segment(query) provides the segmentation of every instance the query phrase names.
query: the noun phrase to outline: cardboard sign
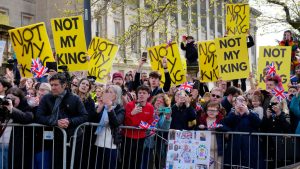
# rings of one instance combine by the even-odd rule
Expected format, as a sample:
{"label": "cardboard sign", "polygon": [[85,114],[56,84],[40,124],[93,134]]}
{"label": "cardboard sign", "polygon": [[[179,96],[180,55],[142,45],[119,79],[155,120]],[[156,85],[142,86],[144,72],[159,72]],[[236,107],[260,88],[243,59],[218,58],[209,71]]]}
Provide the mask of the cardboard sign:
{"label": "cardboard sign", "polygon": [[226,28],[228,36],[235,35],[243,34],[247,34],[248,31],[250,27],[250,8],[248,4],[226,4]]}
{"label": "cardboard sign", "polygon": [[166,57],[168,61],[168,70],[170,74],[172,84],[179,85],[185,82],[186,82],[186,73],[181,62],[181,60],[178,46],[176,42],[173,42],[168,45],[169,44],[163,44],[161,45],[148,48],[148,53],[150,60],[152,69],[160,72],[162,76],[161,81],[162,85],[165,82],[164,71],[162,63],[162,59],[166,56]]}
{"label": "cardboard sign", "polygon": [[40,58],[40,59],[45,67],[46,62],[54,62],[54,60],[51,47],[49,41],[45,25],[44,23],[36,23],[38,24],[34,24],[10,30],[9,31],[10,36],[12,41],[12,45],[16,54],[17,59],[20,66],[20,72],[22,77],[31,77],[33,76],[30,70],[31,66],[31,63],[32,59]]}
{"label": "cardboard sign", "polygon": [[74,16],[76,17],[71,17],[59,18],[51,19],[51,25],[53,34],[53,38],[56,51],[56,58],[58,66],[63,65],[67,65],[70,71],[82,71],[88,69],[88,64],[86,52],[86,43],[85,38],[83,21],[82,16]]}
{"label": "cardboard sign", "polygon": [[199,61],[200,81],[203,82],[213,82],[218,80],[219,76],[219,71],[217,59],[216,50],[215,41],[205,41],[203,42],[198,42],[198,49]]}
{"label": "cardboard sign", "polygon": [[247,45],[246,36],[231,36],[233,37],[220,38],[216,39],[215,42],[216,46],[217,61],[218,61],[220,77],[224,80],[231,80],[243,78],[247,78],[249,76],[250,70],[249,62]]}
{"label": "cardboard sign", "polygon": [[215,163],[221,163],[214,154],[211,154],[213,148],[211,146],[211,131],[188,131],[170,130],[168,137],[168,148],[166,162],[166,168],[171,169],[210,169],[210,161],[214,160]]}
{"label": "cardboard sign", "polygon": [[108,40],[97,37],[94,37],[91,42],[88,49],[88,53],[90,57],[90,59],[88,73],[89,76],[95,76],[97,81],[102,83],[106,83],[107,77],[108,76],[110,72],[112,67],[113,61],[117,53],[119,47]]}
{"label": "cardboard sign", "polygon": [[276,72],[282,79],[282,83],[285,90],[286,92],[288,89],[288,85],[290,81],[290,75],[291,57],[290,52],[291,54],[291,46],[262,46],[259,48],[258,69],[258,73],[257,80],[258,78],[259,87],[263,89],[266,89],[266,85],[264,81],[265,74],[264,72],[265,68],[273,62],[276,68]]}

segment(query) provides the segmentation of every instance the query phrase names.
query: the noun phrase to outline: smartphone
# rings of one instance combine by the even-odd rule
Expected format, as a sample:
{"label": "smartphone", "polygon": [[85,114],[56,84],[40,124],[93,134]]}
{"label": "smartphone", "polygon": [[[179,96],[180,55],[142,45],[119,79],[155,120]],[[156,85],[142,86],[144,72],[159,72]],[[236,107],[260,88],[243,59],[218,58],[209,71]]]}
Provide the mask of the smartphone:
{"label": "smartphone", "polygon": [[145,61],[147,60],[147,52],[143,52],[142,55],[142,60]]}
{"label": "smartphone", "polygon": [[159,113],[169,114],[171,112],[171,108],[169,107],[159,107],[158,112],[159,110]]}

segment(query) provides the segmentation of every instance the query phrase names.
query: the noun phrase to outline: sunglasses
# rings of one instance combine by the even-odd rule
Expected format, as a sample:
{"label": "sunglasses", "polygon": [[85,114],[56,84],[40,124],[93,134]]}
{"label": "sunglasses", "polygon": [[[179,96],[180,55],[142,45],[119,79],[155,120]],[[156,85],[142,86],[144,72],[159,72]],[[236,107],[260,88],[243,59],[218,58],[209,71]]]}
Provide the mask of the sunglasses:
{"label": "sunglasses", "polygon": [[212,97],[221,98],[221,96],[213,94],[211,94]]}

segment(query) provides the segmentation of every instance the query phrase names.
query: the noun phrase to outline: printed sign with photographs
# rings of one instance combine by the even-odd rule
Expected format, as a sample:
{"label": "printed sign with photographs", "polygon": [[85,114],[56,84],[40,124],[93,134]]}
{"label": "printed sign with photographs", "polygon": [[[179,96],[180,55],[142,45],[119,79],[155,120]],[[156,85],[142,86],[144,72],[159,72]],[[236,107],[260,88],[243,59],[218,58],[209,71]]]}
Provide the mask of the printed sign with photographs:
{"label": "printed sign with photographs", "polygon": [[169,133],[167,160],[166,168],[169,169],[209,169],[210,157],[211,135],[211,131],[183,131],[171,130]]}

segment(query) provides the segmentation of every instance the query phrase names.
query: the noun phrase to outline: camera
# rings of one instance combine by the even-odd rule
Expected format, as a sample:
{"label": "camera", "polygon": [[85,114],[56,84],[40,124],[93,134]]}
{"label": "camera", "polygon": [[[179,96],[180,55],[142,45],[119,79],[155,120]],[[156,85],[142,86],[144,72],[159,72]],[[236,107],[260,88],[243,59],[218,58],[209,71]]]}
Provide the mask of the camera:
{"label": "camera", "polygon": [[273,106],[278,104],[279,103],[271,102],[270,103],[268,107],[268,109],[273,113],[271,114],[276,114],[274,110],[272,108]]}
{"label": "camera", "polygon": [[171,108],[169,107],[159,107],[158,112],[159,110],[159,113],[169,114],[171,112]]}
{"label": "camera", "polygon": [[10,118],[9,117],[10,112],[6,106],[9,105],[9,101],[8,99],[4,97],[0,97],[0,122],[2,123],[6,122],[4,121]]}

